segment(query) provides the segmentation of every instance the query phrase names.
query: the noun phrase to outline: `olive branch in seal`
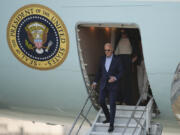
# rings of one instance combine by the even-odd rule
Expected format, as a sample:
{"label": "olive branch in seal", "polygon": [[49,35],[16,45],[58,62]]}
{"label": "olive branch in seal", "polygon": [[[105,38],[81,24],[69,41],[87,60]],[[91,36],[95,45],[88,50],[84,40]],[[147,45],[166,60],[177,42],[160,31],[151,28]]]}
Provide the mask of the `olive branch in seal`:
{"label": "olive branch in seal", "polygon": [[28,40],[25,40],[25,44],[28,49],[33,50],[34,50],[35,46],[34,48],[33,45],[28,42]]}

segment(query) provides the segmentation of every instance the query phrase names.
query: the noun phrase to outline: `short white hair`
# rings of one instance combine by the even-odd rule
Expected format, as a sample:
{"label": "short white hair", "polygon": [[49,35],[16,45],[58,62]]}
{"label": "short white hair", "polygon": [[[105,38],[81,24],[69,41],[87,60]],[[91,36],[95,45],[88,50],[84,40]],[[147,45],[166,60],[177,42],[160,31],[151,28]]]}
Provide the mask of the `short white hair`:
{"label": "short white hair", "polygon": [[113,47],[111,43],[105,43],[104,48],[106,46],[110,46],[112,49],[113,51]]}

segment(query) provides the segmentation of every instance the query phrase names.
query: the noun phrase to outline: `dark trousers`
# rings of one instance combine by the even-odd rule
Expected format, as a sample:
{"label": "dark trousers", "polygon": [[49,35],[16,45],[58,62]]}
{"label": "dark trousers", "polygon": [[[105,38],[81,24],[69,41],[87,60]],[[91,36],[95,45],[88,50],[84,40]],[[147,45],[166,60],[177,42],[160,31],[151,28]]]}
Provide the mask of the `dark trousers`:
{"label": "dark trousers", "polygon": [[132,62],[131,55],[126,55],[126,54],[124,55],[120,55],[120,56],[122,63],[124,71],[124,74],[120,81],[118,91],[119,100],[122,102],[124,102],[129,105],[133,104],[132,103]]}
{"label": "dark trousers", "polygon": [[[116,92],[117,90],[115,88],[111,89],[113,88],[109,86],[113,84],[107,84],[105,88],[101,90],[100,89],[100,94],[99,101],[103,111],[106,117],[106,119],[110,119],[110,125],[114,125],[114,121],[116,109],[116,98],[117,94]],[[105,100],[107,95],[109,96],[110,112],[109,111],[107,107],[106,102]]]}

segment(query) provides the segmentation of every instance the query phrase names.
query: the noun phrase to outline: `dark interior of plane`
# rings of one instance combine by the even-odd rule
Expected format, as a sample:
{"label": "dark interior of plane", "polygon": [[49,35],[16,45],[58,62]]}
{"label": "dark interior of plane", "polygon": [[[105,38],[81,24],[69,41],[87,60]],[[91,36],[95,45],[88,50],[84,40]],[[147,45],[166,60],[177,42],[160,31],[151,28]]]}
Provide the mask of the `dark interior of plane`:
{"label": "dark interior of plane", "polygon": [[[91,25],[84,26],[86,25],[78,25],[77,28],[77,35],[78,47],[79,47],[78,51],[79,55],[85,82],[87,86],[87,88],[90,88],[90,85],[93,81],[99,65],[100,57],[104,55],[104,44],[108,42],[112,44],[115,50],[117,46],[118,42],[121,37],[121,35],[120,30],[121,32],[122,27],[105,26],[106,27],[101,26]],[[138,71],[137,66],[140,65],[140,64],[143,59],[143,53],[142,49],[140,31],[137,27],[133,27],[129,26],[127,27],[123,27],[124,30],[127,32],[130,42],[136,45],[135,47],[137,51],[138,59],[135,63],[132,64],[132,105],[135,105],[140,97],[140,93],[138,85]],[[96,102],[98,102],[98,95],[99,91],[98,88],[96,89],[97,93]],[[148,83],[148,93],[151,93],[150,87]],[[121,90],[119,88],[118,96],[121,96],[120,93]],[[144,102],[147,103],[148,99]],[[118,99],[117,102],[118,104]]]}

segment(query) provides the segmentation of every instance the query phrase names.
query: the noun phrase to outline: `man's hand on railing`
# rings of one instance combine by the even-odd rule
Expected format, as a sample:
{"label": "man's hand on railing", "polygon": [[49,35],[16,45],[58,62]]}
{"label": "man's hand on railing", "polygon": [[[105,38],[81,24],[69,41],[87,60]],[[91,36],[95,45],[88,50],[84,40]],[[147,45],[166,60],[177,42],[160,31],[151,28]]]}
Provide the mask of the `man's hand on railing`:
{"label": "man's hand on railing", "polygon": [[95,82],[93,82],[91,86],[92,90],[95,90],[97,86],[97,83]]}

